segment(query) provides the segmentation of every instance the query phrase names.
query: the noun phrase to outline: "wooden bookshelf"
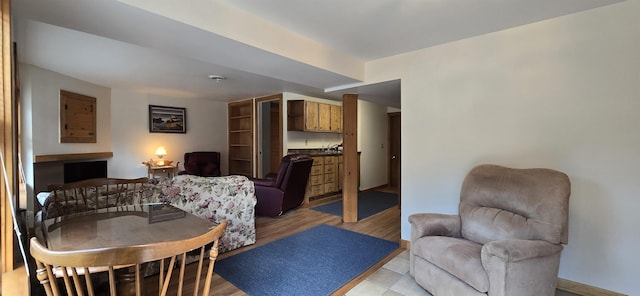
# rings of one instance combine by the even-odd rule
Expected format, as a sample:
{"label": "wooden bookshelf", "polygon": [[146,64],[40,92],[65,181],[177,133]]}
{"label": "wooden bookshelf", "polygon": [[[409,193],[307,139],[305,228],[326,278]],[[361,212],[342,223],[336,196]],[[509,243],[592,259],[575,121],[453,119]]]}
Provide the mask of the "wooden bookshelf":
{"label": "wooden bookshelf", "polygon": [[229,121],[228,125],[229,175],[243,175],[253,177],[253,142],[254,120],[254,113],[253,100],[245,100],[243,101],[228,103],[228,115]]}

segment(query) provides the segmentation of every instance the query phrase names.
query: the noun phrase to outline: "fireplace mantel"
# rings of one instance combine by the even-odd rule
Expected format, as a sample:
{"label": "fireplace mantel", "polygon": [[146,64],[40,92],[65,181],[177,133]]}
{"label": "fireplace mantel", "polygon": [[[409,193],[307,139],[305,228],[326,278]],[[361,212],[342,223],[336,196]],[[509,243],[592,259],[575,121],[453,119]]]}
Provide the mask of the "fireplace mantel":
{"label": "fireplace mantel", "polygon": [[98,159],[109,158],[113,157],[113,152],[96,152],[94,153],[86,153],[64,154],[38,155],[35,155],[34,159],[34,163],[54,162],[61,161],[88,160],[86,159]]}

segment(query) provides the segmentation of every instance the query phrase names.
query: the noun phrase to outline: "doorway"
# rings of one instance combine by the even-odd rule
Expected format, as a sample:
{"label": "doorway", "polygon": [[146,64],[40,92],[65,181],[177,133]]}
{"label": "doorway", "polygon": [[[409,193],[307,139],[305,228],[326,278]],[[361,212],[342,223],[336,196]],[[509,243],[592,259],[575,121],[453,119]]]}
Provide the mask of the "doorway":
{"label": "doorway", "polygon": [[282,130],[282,94],[269,96],[256,99],[256,148],[256,172],[258,178],[262,178],[269,173],[278,171],[280,162],[283,155]]}
{"label": "doorway", "polygon": [[400,175],[401,153],[401,112],[394,112],[392,113],[388,113],[388,123],[389,141],[388,145],[389,149],[388,151],[389,167],[388,165],[389,170],[388,174],[389,178],[388,183],[390,188],[399,189],[400,185]]}

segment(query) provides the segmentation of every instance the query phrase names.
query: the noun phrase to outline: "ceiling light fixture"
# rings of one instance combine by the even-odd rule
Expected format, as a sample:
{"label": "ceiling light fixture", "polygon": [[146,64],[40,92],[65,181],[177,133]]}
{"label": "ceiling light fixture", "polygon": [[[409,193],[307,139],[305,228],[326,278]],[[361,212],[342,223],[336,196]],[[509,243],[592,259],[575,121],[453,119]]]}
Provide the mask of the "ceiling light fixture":
{"label": "ceiling light fixture", "polygon": [[218,75],[208,75],[209,79],[214,80],[217,82],[221,82],[219,81],[224,80],[226,79],[226,77]]}

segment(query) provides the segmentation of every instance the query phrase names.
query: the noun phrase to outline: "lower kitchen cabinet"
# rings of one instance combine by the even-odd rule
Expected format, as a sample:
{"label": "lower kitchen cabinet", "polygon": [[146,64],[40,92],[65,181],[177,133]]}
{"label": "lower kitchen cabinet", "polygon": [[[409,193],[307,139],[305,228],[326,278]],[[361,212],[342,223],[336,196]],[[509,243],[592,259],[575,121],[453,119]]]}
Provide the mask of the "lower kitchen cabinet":
{"label": "lower kitchen cabinet", "polygon": [[314,162],[311,171],[306,194],[309,201],[317,200],[323,196],[326,195],[340,192],[342,188],[342,183],[341,179],[342,173],[340,170],[342,169],[342,155],[328,155],[326,156],[313,156]]}

